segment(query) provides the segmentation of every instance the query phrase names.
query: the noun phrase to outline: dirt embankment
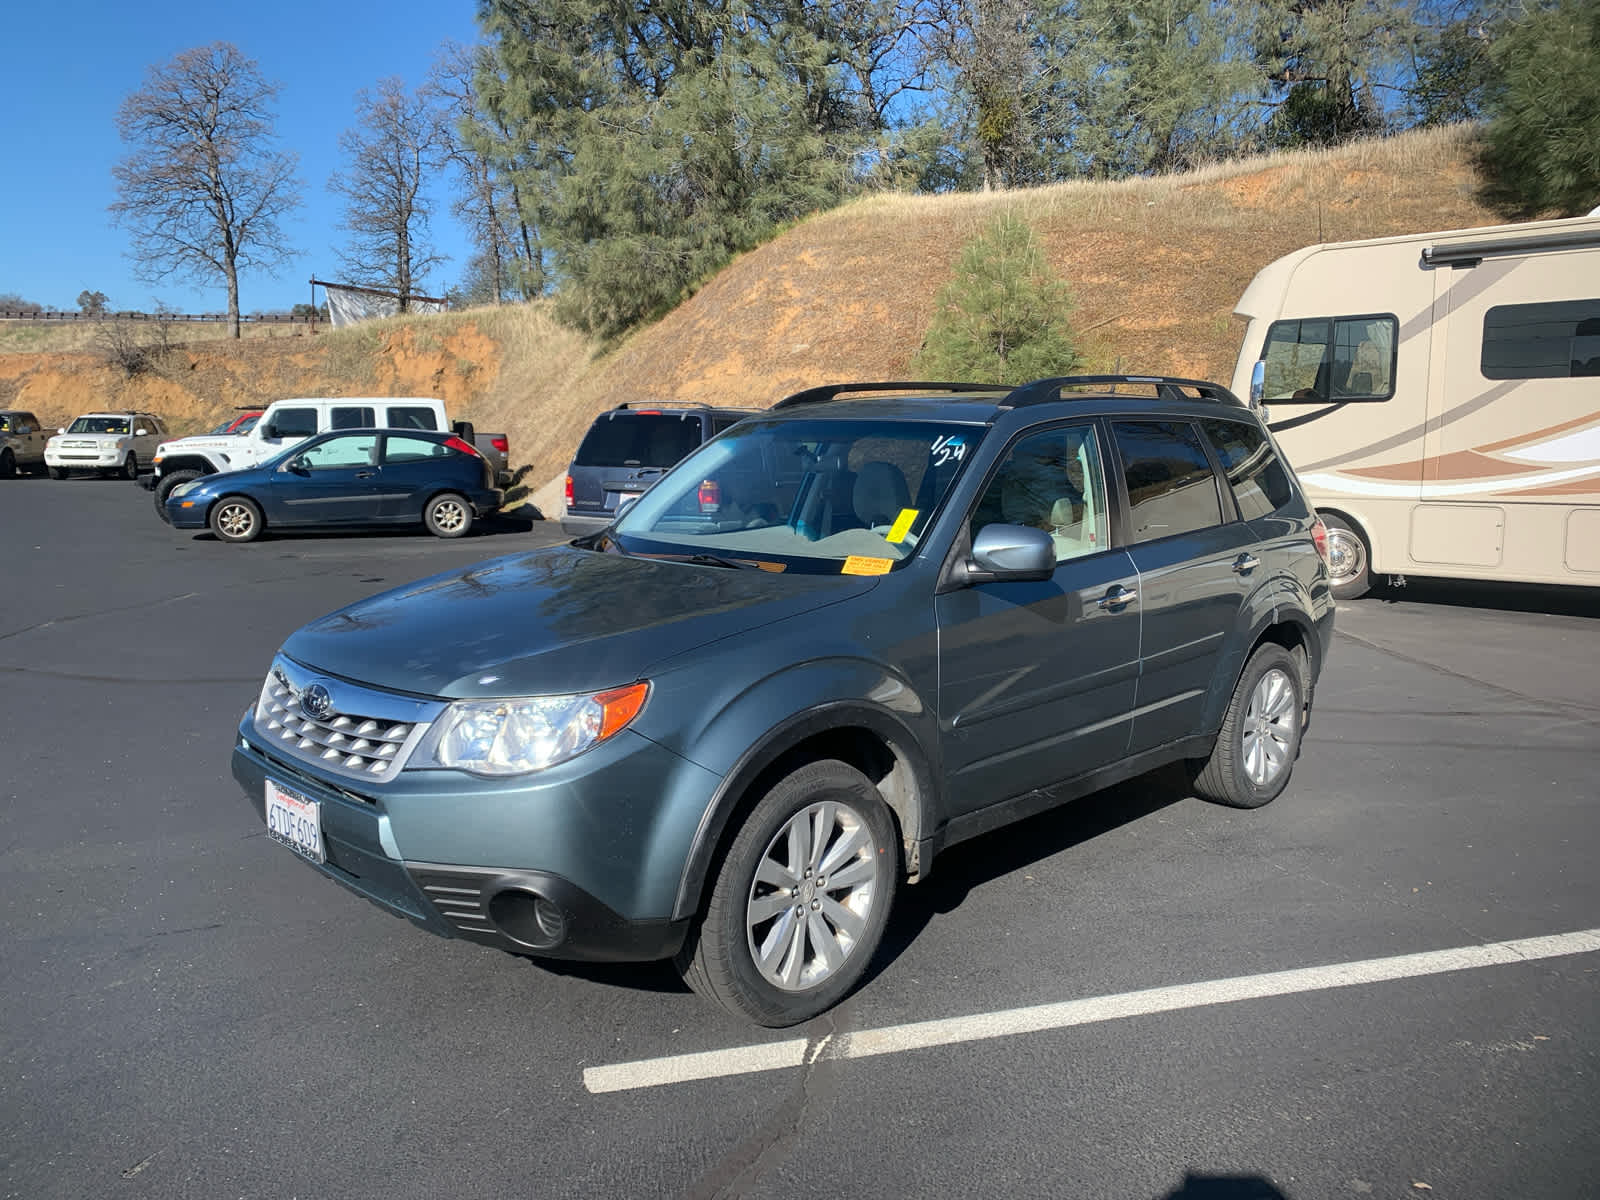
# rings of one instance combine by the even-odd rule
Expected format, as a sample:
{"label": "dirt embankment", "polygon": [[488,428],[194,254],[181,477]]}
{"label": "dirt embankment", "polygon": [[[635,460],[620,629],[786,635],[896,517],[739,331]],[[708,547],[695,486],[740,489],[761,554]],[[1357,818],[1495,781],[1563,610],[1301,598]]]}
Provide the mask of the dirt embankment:
{"label": "dirt embankment", "polygon": [[53,424],[91,407],[141,407],[162,413],[187,430],[215,424],[227,410],[295,394],[422,394],[442,397],[453,415],[511,435],[514,460],[532,488],[562,472],[594,414],[621,401],[766,406],[793,389],[830,380],[904,378],[962,245],[1002,208],[1015,208],[1030,220],[1076,300],[1074,324],[1089,369],[1229,378],[1243,328],[1231,309],[1257,269],[1306,244],[1496,223],[1477,199],[1470,131],[1454,129],[1220,166],[1187,175],[1104,184],[1072,183],[1014,192],[929,197],[875,196],[817,216],[736,260],[663,320],[608,348],[554,324],[542,304],[394,319],[317,335],[183,346],[131,377],[93,352],[0,355],[0,403],[31,407]]}

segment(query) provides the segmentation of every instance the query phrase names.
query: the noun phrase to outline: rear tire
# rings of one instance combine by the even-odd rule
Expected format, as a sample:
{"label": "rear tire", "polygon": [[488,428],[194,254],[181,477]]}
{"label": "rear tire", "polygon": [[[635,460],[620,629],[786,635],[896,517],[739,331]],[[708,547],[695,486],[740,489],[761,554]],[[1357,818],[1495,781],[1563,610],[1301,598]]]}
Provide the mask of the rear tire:
{"label": "rear tire", "polygon": [[1330,588],[1336,600],[1353,600],[1366,595],[1371,587],[1370,567],[1371,561],[1370,546],[1359,528],[1336,515],[1322,515],[1328,538]]}
{"label": "rear tire", "polygon": [[1301,659],[1277,643],[1264,643],[1251,655],[1239,679],[1211,754],[1206,760],[1191,760],[1192,784],[1198,796],[1226,806],[1247,809],[1261,807],[1276,798],[1287,785],[1300,748],[1304,711]]}
{"label": "rear tire", "polygon": [[138,460],[136,454],[130,452],[123,464],[121,471],[122,479],[136,482],[139,472]]}
{"label": "rear tire", "polygon": [[48,468],[51,478],[58,480],[63,480],[67,479],[70,473],[69,469],[64,467],[55,467],[53,466]]}
{"label": "rear tire", "polygon": [[172,490],[180,484],[201,477],[201,472],[190,470],[177,470],[161,477],[153,491],[155,510],[164,522],[170,524],[170,518],[165,508],[165,504]]}
{"label": "rear tire", "polygon": [[254,502],[243,496],[227,496],[213,504],[209,517],[209,524],[214,534],[222,541],[241,544],[253,541],[260,536],[264,524],[261,510]]}
{"label": "rear tire", "polygon": [[472,506],[464,497],[455,493],[444,493],[430,499],[424,509],[424,523],[430,533],[439,538],[458,538],[466,535],[473,525],[474,513]]}
{"label": "rear tire", "polygon": [[780,1028],[802,1022],[831,1008],[855,988],[878,949],[899,882],[900,858],[895,823],[875,786],[860,771],[840,761],[827,760],[806,764],[778,782],[745,818],[717,868],[709,900],[675,961],[686,983],[699,994],[760,1025]]}

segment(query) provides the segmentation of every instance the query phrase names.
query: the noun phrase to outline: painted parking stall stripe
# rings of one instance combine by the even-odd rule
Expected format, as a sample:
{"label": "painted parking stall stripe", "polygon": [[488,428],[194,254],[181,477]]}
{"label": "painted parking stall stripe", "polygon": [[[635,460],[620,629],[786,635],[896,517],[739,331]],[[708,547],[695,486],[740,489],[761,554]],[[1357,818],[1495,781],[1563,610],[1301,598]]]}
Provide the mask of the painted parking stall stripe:
{"label": "painted parking stall stripe", "polygon": [[816,1042],[800,1039],[587,1068],[582,1079],[590,1093],[617,1092],[798,1067],[812,1062],[867,1058],[944,1045],[992,1039],[1172,1011],[1589,953],[1600,952],[1600,928],[1575,932],[1201,982],[839,1034]]}

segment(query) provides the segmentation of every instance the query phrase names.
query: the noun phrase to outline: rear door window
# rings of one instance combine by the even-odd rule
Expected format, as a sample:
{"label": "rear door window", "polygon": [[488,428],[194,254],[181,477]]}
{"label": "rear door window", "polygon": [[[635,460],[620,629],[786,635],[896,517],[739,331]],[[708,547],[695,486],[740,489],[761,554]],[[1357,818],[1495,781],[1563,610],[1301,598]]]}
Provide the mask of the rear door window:
{"label": "rear door window", "polygon": [[591,428],[579,448],[574,465],[582,467],[671,467],[702,443],[700,414],[654,414],[622,412],[602,415]]}
{"label": "rear door window", "polygon": [[1120,453],[1128,497],[1130,541],[1135,544],[1186,533],[1222,524],[1222,510],[1215,475],[1196,428],[1186,421],[1118,421],[1113,423],[1113,434]]}
{"label": "rear door window", "polygon": [[438,431],[437,417],[434,409],[426,406],[415,406],[394,405],[388,406],[386,424],[388,428]]}
{"label": "rear door window", "polygon": [[369,406],[336,406],[331,409],[329,428],[335,430],[365,428],[375,427],[376,421],[374,408]]}
{"label": "rear door window", "polygon": [[1203,431],[1218,455],[1243,519],[1252,520],[1269,515],[1287,506],[1295,497],[1289,475],[1264,433],[1253,424],[1213,419],[1199,422]]}

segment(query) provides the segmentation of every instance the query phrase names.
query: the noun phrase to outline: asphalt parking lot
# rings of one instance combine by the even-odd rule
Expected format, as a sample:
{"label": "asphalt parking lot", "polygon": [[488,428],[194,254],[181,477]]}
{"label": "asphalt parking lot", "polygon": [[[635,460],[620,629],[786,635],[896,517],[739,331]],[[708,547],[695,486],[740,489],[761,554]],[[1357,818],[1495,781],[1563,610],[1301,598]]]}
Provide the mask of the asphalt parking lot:
{"label": "asphalt parking lot", "polygon": [[352,599],[438,571],[560,540],[553,523],[499,527],[456,543],[410,534],[279,538],[236,547],[166,528],[132,484],[89,479],[0,481],[0,900],[6,1007],[0,1026],[0,1195],[16,1197],[971,1196],[1186,1198],[1600,1196],[1600,743],[1600,629],[1592,596],[1421,584],[1345,606],[1302,759],[1286,795],[1257,813],[1222,810],[1192,798],[1172,771],[1153,774],[954,850],[903,897],[867,985],[829,1017],[789,1031],[755,1031],[688,994],[666,967],[549,967],[421,932],[324,881],[267,838],[227,771],[233,729],[280,641],[298,625]]}

